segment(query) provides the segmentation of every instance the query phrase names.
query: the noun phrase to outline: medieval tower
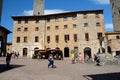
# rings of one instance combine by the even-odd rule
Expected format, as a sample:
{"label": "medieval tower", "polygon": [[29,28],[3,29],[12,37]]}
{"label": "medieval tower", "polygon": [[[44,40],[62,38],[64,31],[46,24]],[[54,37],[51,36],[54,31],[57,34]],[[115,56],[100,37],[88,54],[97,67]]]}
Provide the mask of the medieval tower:
{"label": "medieval tower", "polygon": [[33,15],[44,15],[44,0],[34,0],[34,8]]}
{"label": "medieval tower", "polygon": [[[34,0],[34,3],[33,16],[24,16],[20,18],[19,18],[19,22],[15,21],[14,20],[13,34],[13,38],[12,42],[13,40],[12,44],[13,42],[12,49],[13,51],[21,53],[20,56],[23,56],[32,57],[33,53],[34,53],[34,49],[44,49],[44,38],[45,32],[44,34],[45,29],[44,31],[45,27],[45,21],[42,17],[41,15],[45,14],[44,13],[44,0]],[[39,15],[39,17],[35,17],[37,16]],[[19,17],[21,16],[17,16]],[[32,17],[34,18],[31,18]]]}
{"label": "medieval tower", "polygon": [[120,0],[110,0],[111,7],[112,11],[112,15],[113,21],[114,31],[118,31],[116,32],[120,31]]}

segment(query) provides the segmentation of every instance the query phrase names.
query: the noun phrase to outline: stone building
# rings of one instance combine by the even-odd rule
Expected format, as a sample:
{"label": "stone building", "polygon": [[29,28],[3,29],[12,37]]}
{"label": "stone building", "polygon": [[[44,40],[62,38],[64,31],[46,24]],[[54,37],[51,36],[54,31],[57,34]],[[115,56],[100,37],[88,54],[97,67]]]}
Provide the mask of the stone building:
{"label": "stone building", "polygon": [[[59,47],[63,52],[64,57],[70,57],[71,50],[77,50],[77,51],[82,53],[83,56],[85,56],[85,54],[89,55],[89,57],[91,57],[98,52],[98,51],[100,47],[99,39],[104,36],[105,36],[105,30],[104,21],[103,10],[85,10],[87,11],[82,11],[70,12],[54,14],[47,15],[43,15],[25,16],[12,16],[12,18],[14,21],[12,46],[12,50],[20,53],[20,56],[25,56],[32,57],[33,53],[34,53],[34,49],[42,49],[51,48],[53,49]],[[103,42],[103,46],[104,48],[104,44]]]}
{"label": "stone building", "polygon": [[[72,50],[76,50],[77,52],[81,52],[84,57],[86,54],[89,55],[90,58],[99,51],[100,45],[99,39],[105,36],[105,30],[104,21],[103,10],[93,10],[79,11],[62,13],[54,14],[44,15],[44,0],[34,0],[34,7],[33,16],[12,16],[13,21],[14,19],[13,35],[12,50],[20,53],[20,56],[23,56],[32,57],[33,54],[35,49],[45,49],[49,48],[53,49],[58,48],[62,50],[64,58],[65,57],[70,57],[70,54]],[[102,47],[104,47],[104,42],[103,45]]]}
{"label": "stone building", "polygon": [[108,53],[110,53],[111,55],[111,52],[113,56],[118,55],[120,55],[120,32],[109,32],[105,33],[107,40],[107,47]]}
{"label": "stone building", "polygon": [[108,48],[107,46],[108,53],[112,53],[113,56],[120,55],[120,0],[110,0],[111,7],[112,13],[112,17],[114,29],[114,32],[107,32],[105,33],[107,41],[107,44]]}
{"label": "stone building", "polygon": [[7,40],[7,36],[10,32],[11,34],[11,32],[2,26],[0,26],[0,56],[6,56],[6,51],[7,53],[6,48]]}
{"label": "stone building", "polygon": [[116,32],[120,31],[120,0],[110,0],[111,7],[112,11],[112,16],[113,20],[114,30],[115,32],[118,31]]}

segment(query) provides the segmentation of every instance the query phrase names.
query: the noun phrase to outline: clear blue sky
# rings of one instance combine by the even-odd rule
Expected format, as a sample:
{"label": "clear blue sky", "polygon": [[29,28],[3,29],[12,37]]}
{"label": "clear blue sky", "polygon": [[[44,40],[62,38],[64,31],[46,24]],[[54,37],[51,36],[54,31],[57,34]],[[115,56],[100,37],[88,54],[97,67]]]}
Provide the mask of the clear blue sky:
{"label": "clear blue sky", "polygon": [[[113,31],[112,18],[111,12],[111,8],[109,0],[45,0],[45,12],[46,14],[51,13],[60,12],[69,11],[73,12],[71,11],[89,10],[103,9],[104,11],[104,19],[106,27],[106,31]],[[33,4],[34,0],[3,0],[3,7],[2,18],[1,25],[3,26],[12,32],[13,30],[13,21],[11,17],[11,16],[28,15],[32,15],[33,9]],[[12,34],[9,34],[8,37],[8,42],[11,42],[12,40]]]}

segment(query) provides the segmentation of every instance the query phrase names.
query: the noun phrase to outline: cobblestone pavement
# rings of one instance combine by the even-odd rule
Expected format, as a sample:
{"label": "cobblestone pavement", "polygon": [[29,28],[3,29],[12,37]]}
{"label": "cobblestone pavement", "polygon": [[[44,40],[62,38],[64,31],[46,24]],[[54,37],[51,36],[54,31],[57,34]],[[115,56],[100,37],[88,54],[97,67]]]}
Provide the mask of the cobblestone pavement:
{"label": "cobblestone pavement", "polygon": [[5,58],[1,58],[0,56],[0,80],[120,80],[120,65],[109,65],[99,66],[95,66],[95,64],[88,64],[84,63],[80,64],[79,63],[73,64],[71,64],[71,60],[70,59],[60,60],[62,61],[56,60],[55,61],[55,66],[56,64],[57,68],[47,68],[48,62],[47,60],[30,59],[26,58],[12,59],[11,64],[11,65],[10,69],[7,69],[5,63]]}

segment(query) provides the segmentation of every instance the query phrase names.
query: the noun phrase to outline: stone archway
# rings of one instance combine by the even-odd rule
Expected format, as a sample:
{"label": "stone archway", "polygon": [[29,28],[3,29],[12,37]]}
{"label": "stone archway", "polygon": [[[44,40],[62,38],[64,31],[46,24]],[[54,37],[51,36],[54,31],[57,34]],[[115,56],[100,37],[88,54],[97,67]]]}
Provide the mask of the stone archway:
{"label": "stone archway", "polygon": [[84,49],[84,58],[85,60],[87,56],[89,59],[92,57],[91,51],[91,48],[87,47],[85,48]]}
{"label": "stone archway", "polygon": [[11,34],[11,32],[2,26],[0,26],[0,48],[1,52],[0,50],[0,56],[6,56],[6,48],[7,40],[7,36],[10,32]]}
{"label": "stone archway", "polygon": [[108,53],[111,54],[112,53],[111,48],[109,45],[107,48]]}
{"label": "stone archway", "polygon": [[40,48],[36,47],[35,46],[34,51],[35,56],[37,54],[35,50],[38,50]]}
{"label": "stone archway", "polygon": [[58,47],[54,48],[60,50],[60,48]]}
{"label": "stone archway", "polygon": [[64,57],[69,57],[69,47],[65,47],[64,50]]}

